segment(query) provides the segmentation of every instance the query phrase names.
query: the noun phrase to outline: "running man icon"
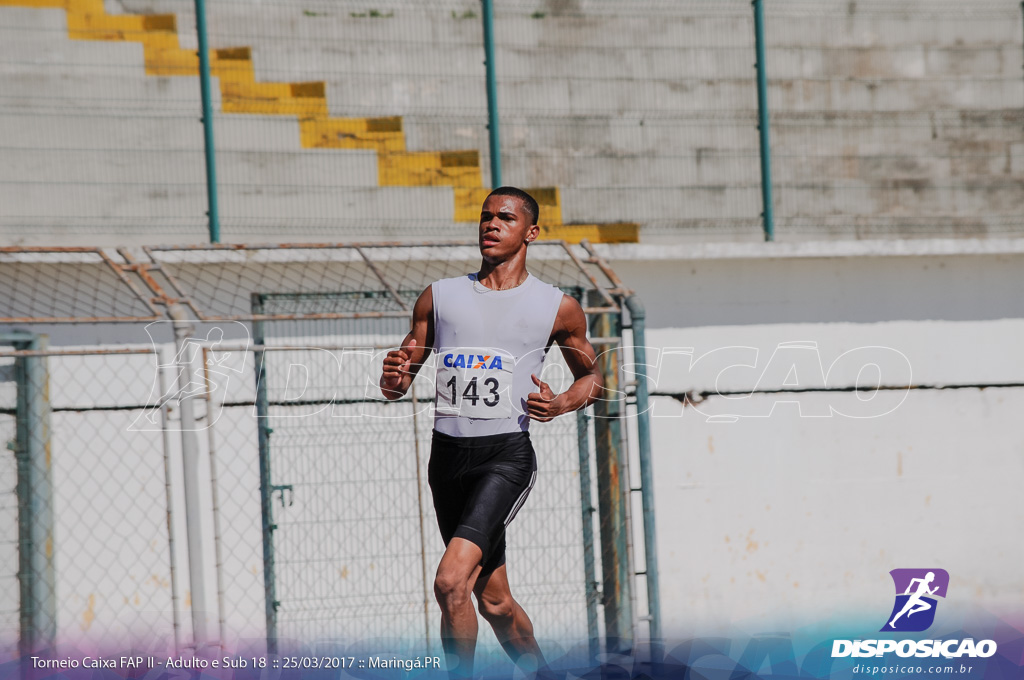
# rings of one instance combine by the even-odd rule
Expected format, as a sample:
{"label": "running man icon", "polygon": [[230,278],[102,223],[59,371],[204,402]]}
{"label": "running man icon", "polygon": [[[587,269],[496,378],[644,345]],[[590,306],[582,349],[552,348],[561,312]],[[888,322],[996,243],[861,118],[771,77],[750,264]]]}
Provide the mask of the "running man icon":
{"label": "running man icon", "polygon": [[[905,605],[895,617],[889,622],[889,626],[894,627],[897,619],[901,616],[905,614],[909,617],[915,613],[931,609],[932,605],[921,598],[925,594],[931,595],[938,590],[937,586],[932,590],[927,585],[934,581],[935,576],[934,572],[929,571],[923,579],[919,578],[911,580],[910,584],[904,594],[910,596]],[[916,592],[912,594],[910,592],[916,582],[918,584]]]}
{"label": "running man icon", "polygon": [[[889,619],[881,631],[922,631],[930,627],[934,619],[937,602],[936,597],[945,597],[949,579],[948,572],[940,569],[897,569],[890,572],[895,584],[897,594],[895,603]],[[912,620],[911,617],[922,612],[929,612]]]}

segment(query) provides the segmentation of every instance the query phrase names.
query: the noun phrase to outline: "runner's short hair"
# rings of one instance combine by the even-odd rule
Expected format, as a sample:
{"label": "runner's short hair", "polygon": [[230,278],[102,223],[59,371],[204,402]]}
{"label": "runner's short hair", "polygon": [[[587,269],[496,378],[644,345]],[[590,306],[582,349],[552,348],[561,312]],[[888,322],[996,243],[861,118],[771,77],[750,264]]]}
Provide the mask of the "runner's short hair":
{"label": "runner's short hair", "polygon": [[519,198],[522,202],[525,209],[530,220],[530,225],[537,224],[539,217],[539,206],[536,200],[527,192],[515,187],[508,186],[504,186],[494,189],[488,196],[488,198],[492,196],[511,196]]}

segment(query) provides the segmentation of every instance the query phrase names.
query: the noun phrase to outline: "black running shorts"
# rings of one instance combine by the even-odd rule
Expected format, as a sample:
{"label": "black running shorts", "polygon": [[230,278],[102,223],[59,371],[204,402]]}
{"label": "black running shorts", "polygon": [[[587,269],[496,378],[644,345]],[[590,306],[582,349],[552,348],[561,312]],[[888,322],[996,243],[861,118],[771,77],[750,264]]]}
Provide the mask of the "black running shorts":
{"label": "black running shorts", "polygon": [[482,549],[482,575],[490,574],[505,562],[505,530],[522,505],[534,484],[537,468],[536,458],[528,432],[520,432],[472,437],[453,437],[434,430],[428,469],[428,478],[440,531],[446,547],[454,536],[471,541]]}

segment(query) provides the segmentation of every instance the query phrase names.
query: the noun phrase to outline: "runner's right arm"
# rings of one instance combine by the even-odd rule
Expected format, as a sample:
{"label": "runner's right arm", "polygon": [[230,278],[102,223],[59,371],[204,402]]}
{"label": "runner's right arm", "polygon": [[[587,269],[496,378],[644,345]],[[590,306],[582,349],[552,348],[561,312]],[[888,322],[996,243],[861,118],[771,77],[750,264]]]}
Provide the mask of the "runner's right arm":
{"label": "runner's right arm", "polygon": [[379,383],[382,394],[387,400],[396,400],[405,395],[422,365],[429,355],[433,344],[433,302],[431,288],[429,285],[421,294],[414,305],[412,327],[398,349],[388,352],[383,362],[383,368]]}

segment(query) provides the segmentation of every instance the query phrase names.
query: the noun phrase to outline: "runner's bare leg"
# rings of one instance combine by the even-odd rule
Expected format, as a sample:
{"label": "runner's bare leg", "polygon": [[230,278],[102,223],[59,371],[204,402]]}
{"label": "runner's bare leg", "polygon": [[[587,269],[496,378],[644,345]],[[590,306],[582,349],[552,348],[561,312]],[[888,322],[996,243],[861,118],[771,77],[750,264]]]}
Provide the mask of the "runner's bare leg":
{"label": "runner's bare leg", "polygon": [[545,668],[546,663],[534,636],[533,626],[527,614],[512,596],[507,578],[507,567],[503,564],[490,574],[479,579],[474,589],[478,601],[479,611],[492,627],[496,637],[509,657],[525,672],[531,673]]}
{"label": "runner's bare leg", "polygon": [[435,597],[441,609],[441,639],[451,677],[472,677],[473,664],[478,630],[477,616],[471,600],[471,595],[482,568],[480,564],[482,552],[478,546],[470,541],[456,537],[451,540],[439,564],[434,584]]}

